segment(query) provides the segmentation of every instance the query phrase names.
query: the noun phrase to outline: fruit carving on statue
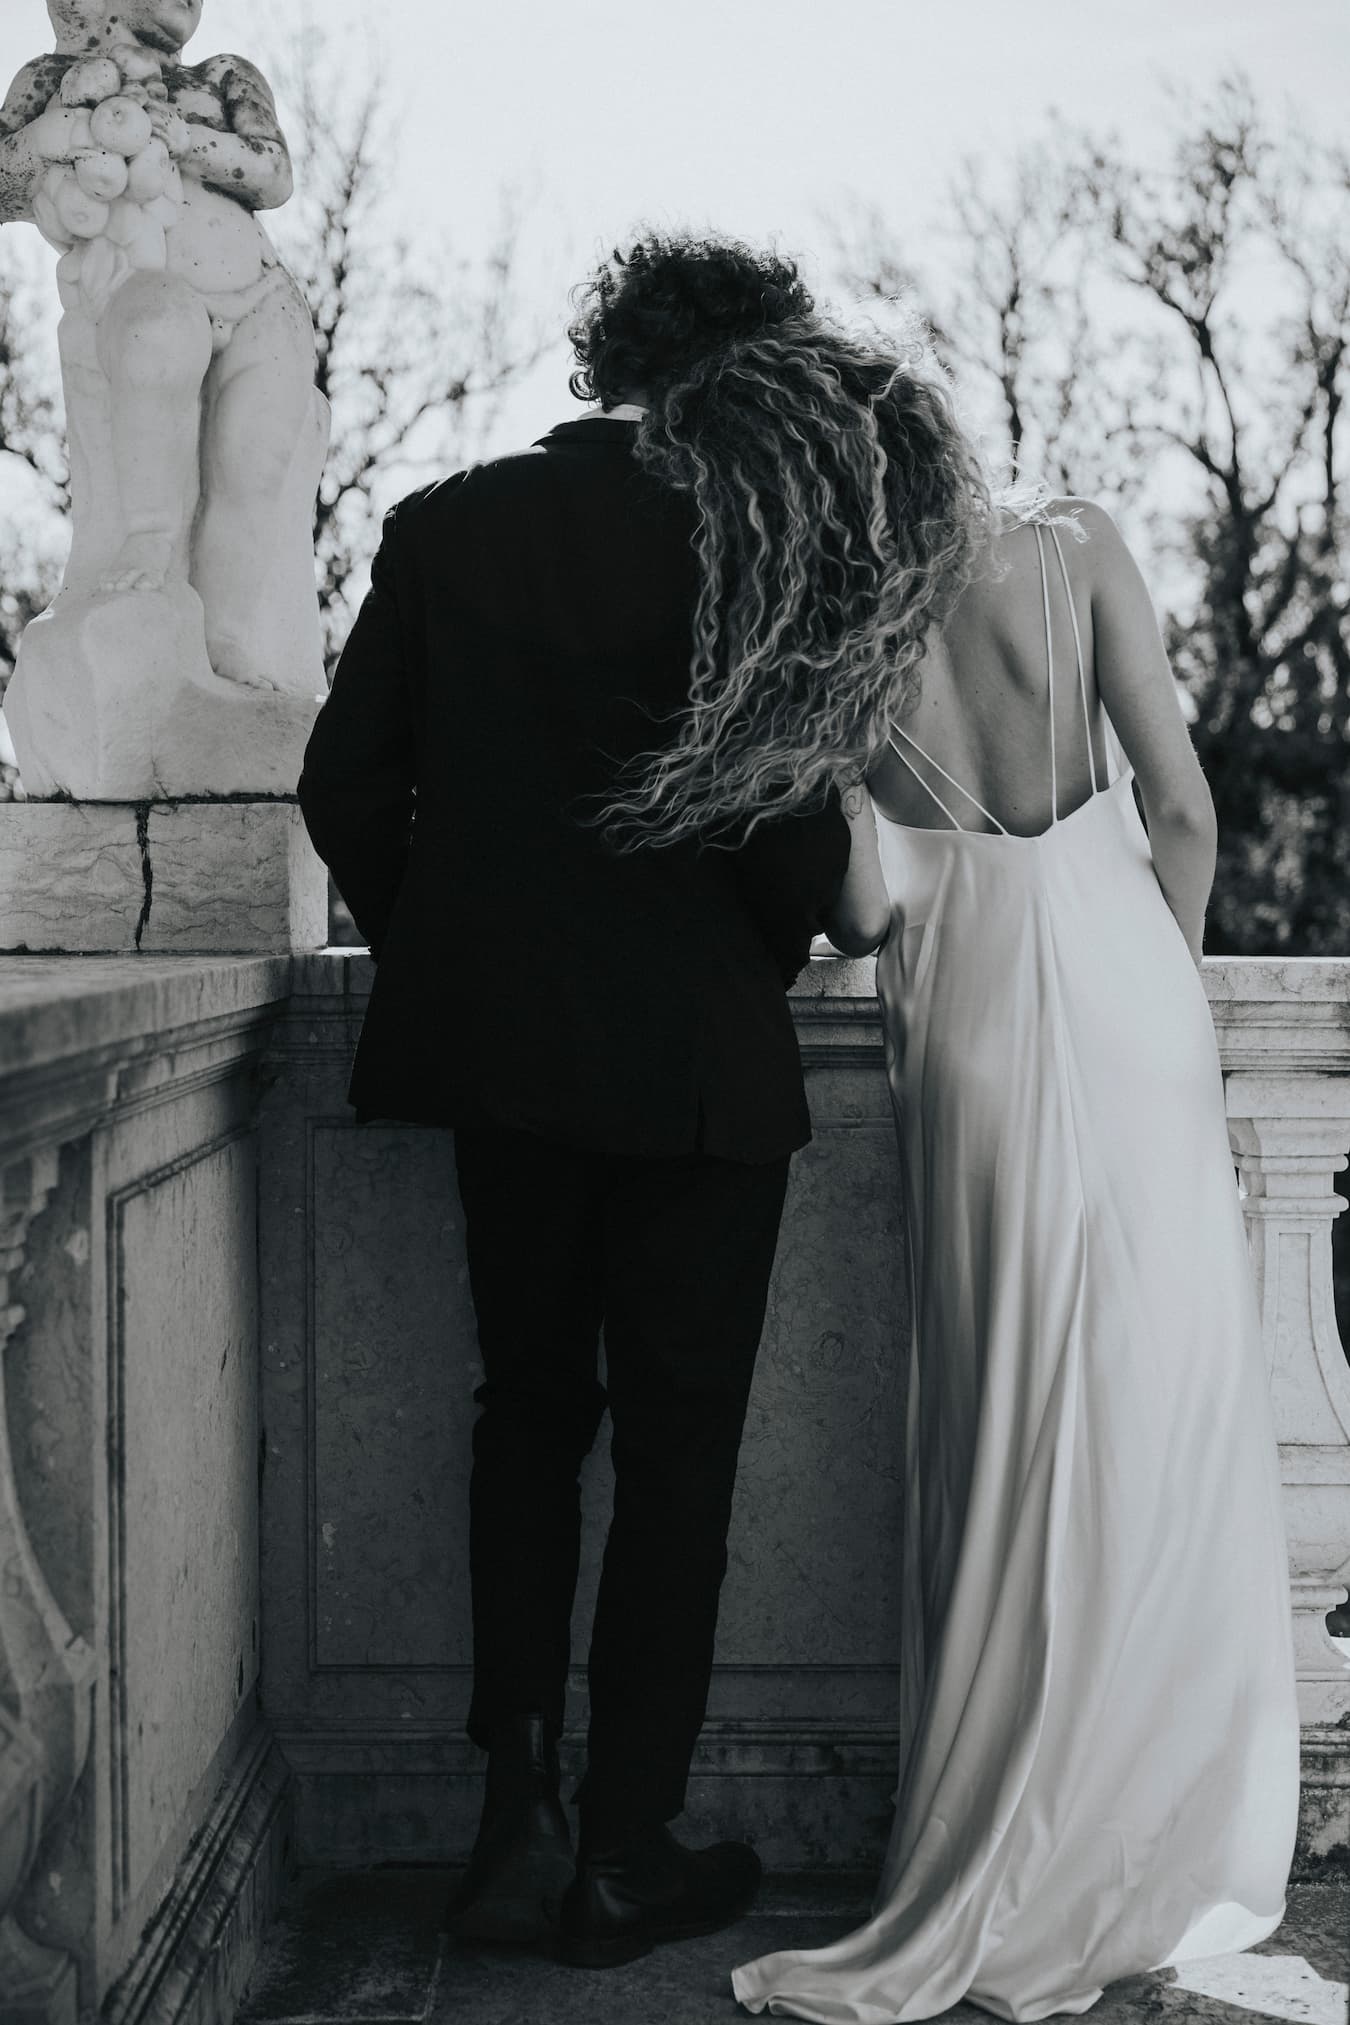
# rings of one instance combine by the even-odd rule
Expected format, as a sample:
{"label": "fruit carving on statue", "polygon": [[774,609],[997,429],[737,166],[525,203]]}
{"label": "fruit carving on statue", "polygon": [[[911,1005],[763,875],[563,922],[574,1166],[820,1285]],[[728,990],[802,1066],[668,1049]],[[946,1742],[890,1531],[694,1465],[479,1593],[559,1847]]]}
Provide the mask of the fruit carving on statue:
{"label": "fruit carving on statue", "polygon": [[104,55],[76,62],[64,75],[57,96],[41,120],[47,151],[69,158],[50,161],[31,191],[32,215],[44,237],[63,253],[57,272],[63,301],[76,292],[97,318],[130,272],[164,270],[167,260],[167,231],[177,222],[183,199],[182,179],[163,136],[186,125],[170,107],[159,61],[128,38]]}

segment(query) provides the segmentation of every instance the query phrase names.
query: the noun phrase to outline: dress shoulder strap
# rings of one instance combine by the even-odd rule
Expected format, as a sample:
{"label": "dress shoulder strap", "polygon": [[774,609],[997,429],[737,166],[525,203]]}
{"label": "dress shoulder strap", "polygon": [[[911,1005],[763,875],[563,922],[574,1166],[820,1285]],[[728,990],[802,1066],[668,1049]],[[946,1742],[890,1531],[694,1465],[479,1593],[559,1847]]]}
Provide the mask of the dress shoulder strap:
{"label": "dress shoulder strap", "polygon": [[1053,642],[1048,580],[1041,519],[1032,522],[1036,539],[1042,592],[1047,682],[1047,711],[1049,730],[1049,748],[1052,826],[1058,822],[1057,763],[1055,731]]}

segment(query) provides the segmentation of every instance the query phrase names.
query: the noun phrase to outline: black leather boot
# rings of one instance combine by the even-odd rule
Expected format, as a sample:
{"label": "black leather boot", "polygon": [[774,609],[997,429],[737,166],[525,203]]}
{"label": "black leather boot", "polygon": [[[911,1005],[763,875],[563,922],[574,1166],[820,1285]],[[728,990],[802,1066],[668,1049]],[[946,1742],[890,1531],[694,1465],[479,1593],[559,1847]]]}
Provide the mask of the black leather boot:
{"label": "black leather boot", "polygon": [[561,1904],[561,1958],[579,1967],[600,1968],[618,1966],[647,1954],[656,1944],[709,1934],[735,1923],[751,1909],[763,1869],[751,1847],[730,1841],[699,1851],[686,1850],[663,1825],[645,1830],[610,1848],[583,1846],[575,1877]]}
{"label": "black leather boot", "polygon": [[541,1715],[527,1715],[506,1721],[496,1731],[489,1751],[484,1804],[479,1830],[465,1877],[447,1907],[445,1925],[458,1939],[468,1942],[535,1942],[555,1931],[558,1903],[574,1872],[568,1823],[559,1796],[559,1771],[556,1746]]}

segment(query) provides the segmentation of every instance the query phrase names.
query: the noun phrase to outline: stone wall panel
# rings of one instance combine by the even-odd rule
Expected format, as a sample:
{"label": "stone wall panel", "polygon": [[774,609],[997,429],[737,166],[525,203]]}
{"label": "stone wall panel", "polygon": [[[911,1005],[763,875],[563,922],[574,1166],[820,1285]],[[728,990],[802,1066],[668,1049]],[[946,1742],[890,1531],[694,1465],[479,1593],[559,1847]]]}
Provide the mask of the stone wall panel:
{"label": "stone wall panel", "polygon": [[251,1274],[238,1270],[255,1245],[255,1151],[250,1133],[237,1128],[113,1192],[108,1203],[111,1443],[110,1544],[113,1548],[114,1876],[128,1899],[145,1883],[201,1781],[256,1672],[255,1627],[258,1613],[256,1291]]}

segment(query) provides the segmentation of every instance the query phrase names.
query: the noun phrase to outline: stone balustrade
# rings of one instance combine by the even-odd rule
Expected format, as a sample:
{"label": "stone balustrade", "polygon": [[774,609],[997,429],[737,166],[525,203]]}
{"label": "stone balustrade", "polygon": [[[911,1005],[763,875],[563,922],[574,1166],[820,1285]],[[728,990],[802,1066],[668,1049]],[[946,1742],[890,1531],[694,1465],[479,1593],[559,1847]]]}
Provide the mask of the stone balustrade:
{"label": "stone balustrade", "polygon": [[[228,2014],[287,1863],[460,1858],[477,1812],[479,1761],[462,1736],[470,1647],[463,1527],[475,1349],[448,1135],[406,1126],[354,1127],[343,1097],[370,972],[368,957],[328,951],[306,957],[10,958],[0,974],[0,2004],[7,2025]],[[710,1715],[691,1790],[692,1828],[748,1828],[777,1867],[869,1863],[880,1848],[896,1772],[894,1735],[900,1351],[907,1322],[892,1131],[869,964],[821,962],[793,994],[817,1132],[795,1168],[747,1435]],[[1286,1489],[1305,1753],[1302,1865],[1350,1848],[1350,1644],[1329,1637],[1325,1616],[1350,1584],[1350,1378],[1331,1303],[1332,1181],[1350,1146],[1350,960],[1207,964],[1264,1321]],[[594,1591],[607,1464],[598,1452],[591,1474],[581,1612]],[[565,1756],[576,1767],[585,1706],[579,1674]]]}
{"label": "stone balustrade", "polygon": [[1282,1460],[1304,1756],[1303,1828],[1306,1848],[1319,1853],[1350,1844],[1350,1639],[1334,1641],[1327,1628],[1328,1613],[1345,1602],[1350,1576],[1350,1373],[1333,1306],[1331,1227],[1346,1203],[1333,1187],[1350,1147],[1350,1007],[1345,992],[1347,965],[1307,960],[1252,960],[1209,966],[1208,988],[1223,1060],[1231,1145],[1241,1180]]}

